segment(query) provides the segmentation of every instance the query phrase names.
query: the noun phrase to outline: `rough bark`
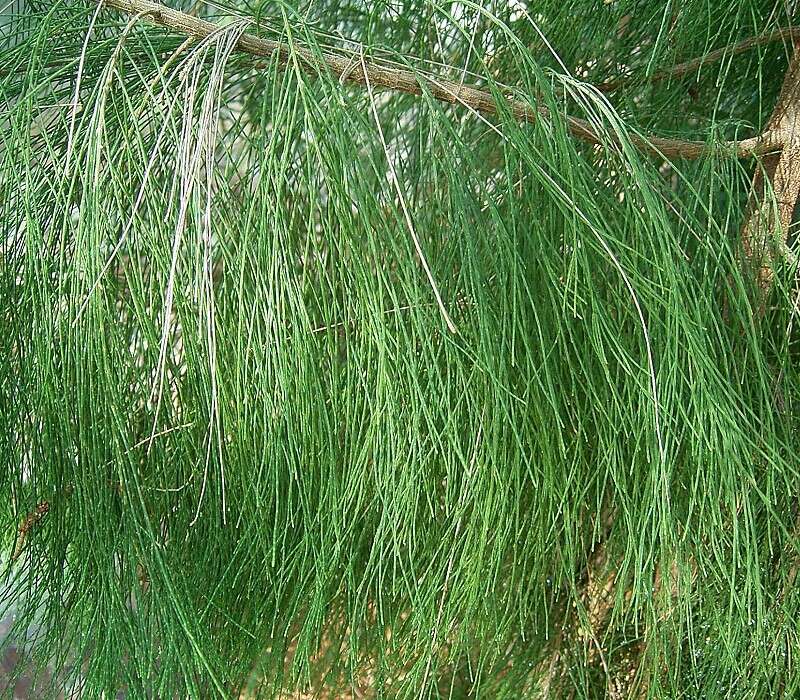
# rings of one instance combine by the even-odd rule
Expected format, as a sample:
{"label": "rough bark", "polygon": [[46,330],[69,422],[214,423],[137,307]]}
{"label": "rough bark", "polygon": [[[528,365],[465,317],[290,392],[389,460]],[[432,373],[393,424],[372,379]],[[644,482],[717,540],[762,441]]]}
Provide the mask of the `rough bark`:
{"label": "rough bark", "polygon": [[766,155],[756,167],[749,199],[746,217],[741,232],[741,237],[746,263],[756,277],[763,296],[770,289],[773,279],[773,263],[785,252],[789,228],[800,192],[800,40],[795,42],[795,50],[786,73],[778,100],[764,132],[772,135],[783,144],[779,152]]}

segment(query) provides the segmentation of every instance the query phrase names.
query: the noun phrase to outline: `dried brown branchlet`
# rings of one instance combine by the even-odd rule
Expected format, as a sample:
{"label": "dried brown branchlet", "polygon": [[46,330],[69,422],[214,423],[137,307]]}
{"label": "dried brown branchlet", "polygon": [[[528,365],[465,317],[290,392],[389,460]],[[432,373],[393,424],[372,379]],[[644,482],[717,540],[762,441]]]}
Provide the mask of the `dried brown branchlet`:
{"label": "dried brown branchlet", "polygon": [[11,558],[12,562],[16,561],[22,553],[28,538],[29,533],[41,520],[49,511],[50,507],[49,502],[43,501],[38,503],[34,510],[27,514],[20,526],[18,530],[18,535],[15,548]]}

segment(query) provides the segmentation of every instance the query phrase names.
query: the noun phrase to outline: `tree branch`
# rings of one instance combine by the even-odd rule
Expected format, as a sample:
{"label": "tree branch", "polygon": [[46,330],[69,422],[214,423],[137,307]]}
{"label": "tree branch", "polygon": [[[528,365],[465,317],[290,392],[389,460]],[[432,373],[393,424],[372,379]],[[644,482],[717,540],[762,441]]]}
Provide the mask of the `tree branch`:
{"label": "tree branch", "polygon": [[[647,78],[645,82],[653,83],[694,72],[703,66],[725,58],[743,53],[755,47],[779,41],[788,41],[800,39],[800,27],[792,26],[776,30],[768,34],[760,36],[751,37],[735,44],[712,51],[705,55],[676,65],[669,69],[657,72]],[[634,81],[631,75],[596,85],[598,90],[605,93],[614,91]]]}
{"label": "tree branch", "polygon": [[[251,34],[243,34],[236,45],[239,51],[262,57],[276,57],[282,65],[286,65],[292,56],[298,58],[307,73],[317,73],[326,70],[342,82],[366,86],[367,80],[373,86],[413,95],[429,94],[439,101],[462,105],[472,110],[492,116],[500,111],[494,96],[490,91],[444,79],[426,77],[417,72],[390,67],[371,62],[360,63],[349,57],[327,52],[319,54],[309,49],[257,37]],[[781,144],[773,131],[753,138],[710,146],[706,142],[671,139],[631,134],[628,139],[639,150],[650,155],[671,158],[696,159],[723,149],[742,157],[767,153],[780,149]],[[98,0],[107,6],[131,15],[146,17],[155,24],[185,35],[203,39],[220,30],[220,26],[149,0]],[[601,145],[620,143],[618,137],[600,134],[589,121],[568,115],[564,117],[568,131],[575,137],[588,143]],[[517,120],[531,122],[538,118],[550,118],[550,111],[543,106],[535,107],[522,100],[506,96],[504,106]]]}
{"label": "tree branch", "polygon": [[[768,292],[773,276],[772,262],[786,247],[788,232],[800,192],[800,38],[797,39],[793,56],[785,76],[779,97],[766,128],[767,132],[780,134],[784,145],[780,152],[767,155],[757,167],[754,177],[748,204],[748,209],[742,229],[741,236],[746,260],[752,267],[763,292]],[[770,189],[774,196],[774,202],[769,195]]]}

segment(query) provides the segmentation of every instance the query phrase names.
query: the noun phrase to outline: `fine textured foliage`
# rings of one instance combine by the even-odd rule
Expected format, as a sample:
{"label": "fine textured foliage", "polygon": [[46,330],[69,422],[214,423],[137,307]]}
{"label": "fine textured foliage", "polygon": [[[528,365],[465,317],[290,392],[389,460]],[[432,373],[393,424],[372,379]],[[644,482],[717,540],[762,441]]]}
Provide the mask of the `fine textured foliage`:
{"label": "fine textured foliage", "polygon": [[[740,233],[757,159],[741,159],[717,144],[758,135],[778,96],[792,47],[776,41],[702,65],[690,74],[650,81],[670,66],[792,24],[788,4],[774,0],[413,2],[255,0],[235,5],[170,3],[219,24],[218,32],[199,40],[86,0],[10,0],[0,21],[0,610],[14,618],[4,643],[20,651],[14,674],[33,673],[41,693],[155,698],[308,695],[429,698],[607,697],[714,698],[796,697],[800,594],[797,589],[800,390],[796,256],[778,258],[767,301],[742,259]],[[295,48],[352,56],[353,70],[374,61],[481,87],[498,96],[498,115],[340,80],[298,59]],[[639,134],[708,142],[708,155],[691,162],[654,157],[631,144]],[[284,42],[285,55],[258,59],[235,48],[244,32]],[[523,123],[508,111],[503,94],[546,108],[550,116]],[[588,120],[603,143],[590,145],[569,134],[566,115]],[[624,78],[617,90],[602,92],[597,85]]]}

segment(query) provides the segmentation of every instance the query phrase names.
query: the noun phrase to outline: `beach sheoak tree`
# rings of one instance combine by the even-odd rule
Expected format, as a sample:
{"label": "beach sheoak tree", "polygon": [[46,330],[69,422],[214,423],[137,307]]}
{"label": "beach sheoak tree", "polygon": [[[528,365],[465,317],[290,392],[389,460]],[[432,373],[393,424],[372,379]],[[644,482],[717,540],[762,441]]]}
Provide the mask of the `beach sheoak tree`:
{"label": "beach sheoak tree", "polygon": [[4,653],[0,692],[47,698],[794,698],[799,694],[800,526],[800,284],[794,210],[800,189],[800,38],[793,1],[505,0],[167,0],[7,0],[0,17],[0,625]]}

